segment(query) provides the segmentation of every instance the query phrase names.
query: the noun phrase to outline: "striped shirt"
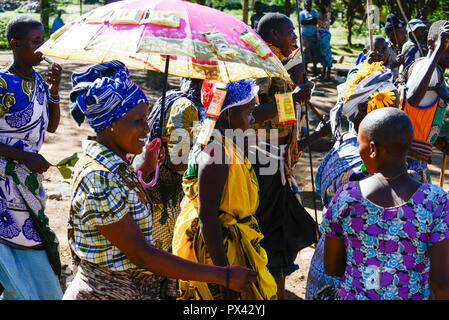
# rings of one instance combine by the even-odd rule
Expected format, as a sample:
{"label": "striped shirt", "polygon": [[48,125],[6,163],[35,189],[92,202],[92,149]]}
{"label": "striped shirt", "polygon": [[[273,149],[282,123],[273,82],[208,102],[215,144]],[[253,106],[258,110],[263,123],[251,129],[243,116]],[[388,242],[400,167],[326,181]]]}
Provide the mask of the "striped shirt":
{"label": "striped shirt", "polygon": [[[74,232],[69,232],[69,243],[74,253],[80,258],[115,271],[134,270],[145,271],[135,265],[116,247],[97,230],[96,226],[102,226],[111,224],[120,220],[128,213],[130,213],[147,240],[152,244],[152,228],[151,211],[140,199],[138,195],[140,192],[137,186],[132,187],[133,183],[138,182],[133,168],[124,161],[120,157],[98,142],[86,140],[83,143],[83,152],[103,166],[108,171],[95,169],[90,166],[79,167],[80,160],[75,167],[71,185],[82,179],[76,190],[72,190],[71,212],[68,222],[68,228]],[[120,173],[125,174],[128,181],[123,178]]]}

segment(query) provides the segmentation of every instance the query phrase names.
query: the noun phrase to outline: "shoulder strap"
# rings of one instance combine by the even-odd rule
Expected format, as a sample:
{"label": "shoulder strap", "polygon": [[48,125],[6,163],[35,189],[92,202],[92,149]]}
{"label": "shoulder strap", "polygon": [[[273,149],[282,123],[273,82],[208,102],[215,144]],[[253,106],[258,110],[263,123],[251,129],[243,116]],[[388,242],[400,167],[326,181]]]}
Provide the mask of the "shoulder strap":
{"label": "shoulder strap", "polygon": [[79,168],[76,173],[72,180],[71,191],[72,189],[72,195],[75,193],[83,179],[84,178],[78,178],[80,177],[82,172],[89,167],[92,168],[92,171],[101,171],[110,172],[110,170],[87,154],[83,154],[79,160],[78,161],[78,166]]}
{"label": "shoulder strap", "polygon": [[[71,189],[71,199],[70,203],[72,203],[73,197],[77,190],[84,177],[81,177],[81,173],[90,166],[94,171],[100,171],[111,172],[107,168],[87,154],[83,154],[79,160],[77,164],[79,169],[76,172],[72,180]],[[76,267],[79,263],[80,259],[75,253],[69,244],[69,247],[73,263]],[[70,226],[67,229],[67,240],[69,241],[73,234],[74,230]],[[72,205],[70,205],[69,214],[71,216],[74,214]]]}

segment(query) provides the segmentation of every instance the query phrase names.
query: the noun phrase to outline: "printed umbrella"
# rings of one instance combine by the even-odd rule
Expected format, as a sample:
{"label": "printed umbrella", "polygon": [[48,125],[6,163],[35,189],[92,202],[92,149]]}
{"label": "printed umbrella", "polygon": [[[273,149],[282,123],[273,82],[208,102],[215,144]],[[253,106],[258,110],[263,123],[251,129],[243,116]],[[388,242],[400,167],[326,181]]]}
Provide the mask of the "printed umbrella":
{"label": "printed umbrella", "polygon": [[[112,3],[92,10],[60,28],[37,50],[48,56],[94,62],[101,62],[113,60],[119,60],[131,68],[159,71],[164,70],[165,76],[162,91],[162,105],[165,105],[166,88],[168,74],[189,78],[208,79],[226,83],[248,78],[279,77],[290,80],[288,73],[282,64],[256,32],[239,20],[223,12],[209,7],[180,0],[127,0]],[[159,168],[157,164],[154,179],[146,187],[156,184]],[[161,112],[159,123],[164,125],[164,112]],[[158,136],[163,137],[161,127]]]}
{"label": "printed umbrella", "polygon": [[91,10],[52,34],[50,38],[39,50],[45,55],[67,59],[84,60],[94,62],[118,60],[133,68],[163,72],[166,61],[166,56],[170,56],[169,74],[189,78],[209,79],[227,83],[247,78],[271,77],[276,76],[289,79],[288,74],[282,64],[254,30],[235,17],[215,9],[186,1],[176,0],[129,0],[116,2]]}

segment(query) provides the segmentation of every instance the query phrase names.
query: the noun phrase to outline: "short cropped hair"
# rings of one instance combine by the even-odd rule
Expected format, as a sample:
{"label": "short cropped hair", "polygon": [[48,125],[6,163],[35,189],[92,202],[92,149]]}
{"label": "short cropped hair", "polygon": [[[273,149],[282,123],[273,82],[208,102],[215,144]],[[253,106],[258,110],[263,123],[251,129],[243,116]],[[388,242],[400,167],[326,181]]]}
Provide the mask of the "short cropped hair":
{"label": "short cropped hair", "polygon": [[[374,35],[373,38],[373,45],[376,41],[380,40],[384,41],[386,44],[386,42],[385,38],[379,35]],[[364,49],[369,50],[370,48],[370,40],[368,37],[365,42],[365,44]]]}
{"label": "short cropped hair", "polygon": [[278,28],[283,23],[289,19],[286,15],[279,13],[269,13],[264,15],[258,23],[257,32],[264,40],[267,38],[271,30],[274,29]]}
{"label": "short cropped hair", "polygon": [[12,39],[16,39],[21,40],[25,38],[29,31],[31,29],[43,26],[41,22],[28,15],[22,14],[11,18],[7,24],[5,32],[7,40],[9,44]]}
{"label": "short cropped hair", "polygon": [[393,107],[384,107],[370,112],[361,122],[360,127],[368,139],[384,147],[389,153],[397,155],[403,155],[407,153],[413,139],[413,126],[407,114],[403,111]]}

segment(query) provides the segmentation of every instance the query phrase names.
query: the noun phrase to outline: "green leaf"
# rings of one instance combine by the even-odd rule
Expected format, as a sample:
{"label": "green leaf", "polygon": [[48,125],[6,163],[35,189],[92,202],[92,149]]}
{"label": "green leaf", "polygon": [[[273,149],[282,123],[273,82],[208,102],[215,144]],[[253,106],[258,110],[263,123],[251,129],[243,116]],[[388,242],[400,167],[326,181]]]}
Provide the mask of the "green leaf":
{"label": "green leaf", "polygon": [[74,153],[73,155],[62,160],[57,164],[55,165],[56,167],[65,166],[74,166],[75,164],[79,159],[77,153]]}
{"label": "green leaf", "polygon": [[71,178],[72,170],[65,166],[59,166],[57,167],[59,171],[64,179],[69,179]]}

